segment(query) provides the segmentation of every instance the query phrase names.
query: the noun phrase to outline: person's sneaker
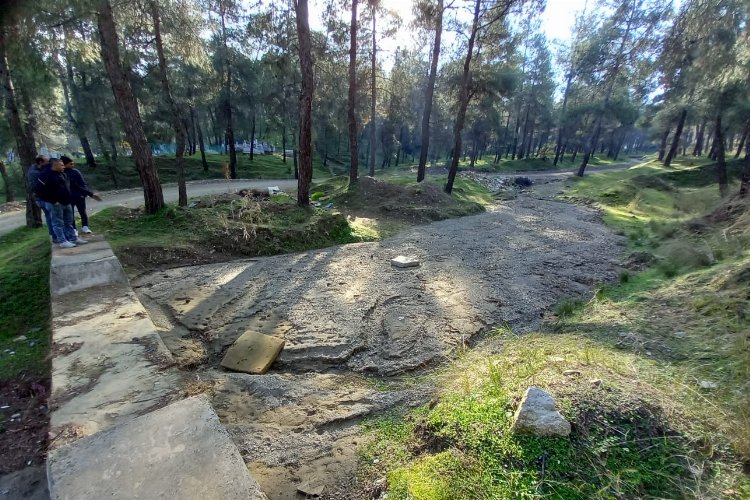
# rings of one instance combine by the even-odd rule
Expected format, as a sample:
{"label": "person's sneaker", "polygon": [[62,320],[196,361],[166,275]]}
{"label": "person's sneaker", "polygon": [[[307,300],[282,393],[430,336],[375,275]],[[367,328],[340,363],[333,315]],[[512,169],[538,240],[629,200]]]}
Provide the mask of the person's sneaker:
{"label": "person's sneaker", "polygon": [[78,236],[78,232],[77,229],[74,229],[74,233],[76,237]]}
{"label": "person's sneaker", "polygon": [[92,234],[92,232],[88,226],[83,226],[82,228],[82,232],[85,234]]}
{"label": "person's sneaker", "polygon": [[68,241],[65,241],[61,243],[60,242],[59,247],[62,248],[66,249],[68,248],[72,248],[76,247],[76,244]]}
{"label": "person's sneaker", "polygon": [[78,238],[73,242],[77,245],[78,244],[86,244],[89,242],[86,240],[84,240],[80,238]]}

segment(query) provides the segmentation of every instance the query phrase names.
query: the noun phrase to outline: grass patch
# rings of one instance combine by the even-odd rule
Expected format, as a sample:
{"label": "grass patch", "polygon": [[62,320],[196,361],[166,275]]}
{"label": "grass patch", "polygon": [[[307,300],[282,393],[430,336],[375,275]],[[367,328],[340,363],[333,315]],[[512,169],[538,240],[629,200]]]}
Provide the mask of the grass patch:
{"label": "grass patch", "polygon": [[[750,386],[750,293],[750,209],[713,210],[720,202],[711,164],[683,161],[666,170],[650,161],[630,170],[601,174],[571,181],[566,196],[577,201],[596,204],[603,211],[605,222],[627,237],[632,253],[618,283],[601,287],[589,302],[561,300],[541,333],[516,336],[503,328],[444,368],[433,403],[383,424],[375,423],[367,427],[371,438],[362,449],[364,478],[386,478],[388,498],[421,499],[486,498],[750,498]],[[517,436],[510,431],[512,416],[526,387],[538,385],[555,395],[558,407],[574,428],[568,439]]]}
{"label": "grass patch", "polygon": [[[679,368],[659,363],[577,334],[548,335],[536,334],[519,337],[510,335],[494,339],[450,366],[441,376],[441,399],[432,407],[422,407],[404,417],[385,417],[366,426],[371,438],[361,452],[366,476],[387,478],[388,498],[441,499],[476,498],[618,498],[718,496],[726,492],[750,493],[750,486],[738,463],[721,455],[728,450],[713,443],[708,422],[694,419],[680,404],[672,401],[673,393],[662,392],[656,386],[685,381],[686,374]],[[515,435],[510,430],[513,412],[527,385],[538,385],[553,393],[563,414],[571,421],[574,431],[569,438],[543,438]],[[565,370],[574,370],[575,376],[562,375]],[[680,393],[689,393],[687,385]]]}
{"label": "grass patch", "polygon": [[344,215],[336,211],[313,208],[299,208],[291,197],[285,195],[269,196],[260,192],[252,192],[247,196],[229,194],[199,198],[188,208],[169,205],[156,214],[148,215],[141,210],[118,207],[106,209],[94,216],[97,228],[101,229],[125,265],[131,269],[146,270],[163,266],[205,263],[241,256],[259,256],[300,251],[362,240],[366,238],[355,233]]}
{"label": "grass patch", "polygon": [[21,228],[0,237],[0,319],[0,382],[27,377],[46,377],[49,371],[46,359],[49,349],[50,321],[49,288],[50,246],[49,237],[45,229]]}

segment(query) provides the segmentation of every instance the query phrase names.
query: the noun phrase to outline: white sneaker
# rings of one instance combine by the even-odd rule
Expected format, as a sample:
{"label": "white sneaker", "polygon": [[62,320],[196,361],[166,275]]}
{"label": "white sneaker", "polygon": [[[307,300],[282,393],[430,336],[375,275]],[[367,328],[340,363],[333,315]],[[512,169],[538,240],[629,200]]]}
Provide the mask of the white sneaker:
{"label": "white sneaker", "polygon": [[78,236],[78,232],[75,228],[74,230],[74,233],[76,237]]}
{"label": "white sneaker", "polygon": [[74,240],[74,244],[78,245],[79,244],[86,244],[89,242],[86,240],[84,240],[80,238],[76,238],[78,239]]}
{"label": "white sneaker", "polygon": [[82,232],[85,234],[92,234],[92,232],[88,226],[83,226],[82,228]]}
{"label": "white sneaker", "polygon": [[64,241],[64,242],[59,244],[59,247],[64,249],[76,247],[77,245],[74,243],[68,241]]}

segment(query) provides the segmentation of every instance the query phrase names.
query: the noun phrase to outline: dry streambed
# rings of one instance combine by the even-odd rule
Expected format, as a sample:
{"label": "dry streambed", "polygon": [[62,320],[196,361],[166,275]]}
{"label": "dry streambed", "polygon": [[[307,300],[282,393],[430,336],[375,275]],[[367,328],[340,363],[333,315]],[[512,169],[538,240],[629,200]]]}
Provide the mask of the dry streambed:
{"label": "dry streambed", "polygon": [[[578,206],[523,197],[479,215],[443,221],[412,229],[380,243],[355,244],[296,254],[158,271],[135,279],[134,286],[181,366],[195,372],[195,386],[211,389],[214,406],[270,499],[295,498],[297,486],[305,482],[311,487],[326,485],[326,497],[351,497],[360,421],[399,406],[420,404],[430,399],[429,377],[422,383],[398,384],[402,375],[439,364],[460,345],[468,345],[500,324],[521,332],[539,328],[544,312],[561,298],[590,295],[593,285],[614,279],[622,242],[602,225],[596,212]],[[248,328],[286,338],[286,346],[268,374],[260,376],[229,373],[217,368],[224,350]],[[418,256],[421,267],[401,270],[390,267],[389,259],[400,254]]]}

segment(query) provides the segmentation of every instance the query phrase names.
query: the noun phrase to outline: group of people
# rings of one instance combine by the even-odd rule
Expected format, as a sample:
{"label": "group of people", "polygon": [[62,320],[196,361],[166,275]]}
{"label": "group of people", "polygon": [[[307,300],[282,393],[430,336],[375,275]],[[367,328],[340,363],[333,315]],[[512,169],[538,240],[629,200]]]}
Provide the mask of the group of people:
{"label": "group of people", "polygon": [[34,195],[35,202],[43,212],[52,242],[62,248],[72,248],[78,245],[87,243],[87,241],[79,237],[75,222],[74,210],[77,210],[81,219],[81,232],[85,234],[91,234],[86,207],[86,198],[91,197],[101,202],[101,197],[90,189],[80,171],[76,169],[74,161],[66,156],[51,159],[46,156],[38,156],[35,160],[35,164],[30,167],[27,173],[27,185]]}

